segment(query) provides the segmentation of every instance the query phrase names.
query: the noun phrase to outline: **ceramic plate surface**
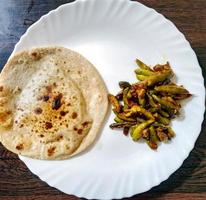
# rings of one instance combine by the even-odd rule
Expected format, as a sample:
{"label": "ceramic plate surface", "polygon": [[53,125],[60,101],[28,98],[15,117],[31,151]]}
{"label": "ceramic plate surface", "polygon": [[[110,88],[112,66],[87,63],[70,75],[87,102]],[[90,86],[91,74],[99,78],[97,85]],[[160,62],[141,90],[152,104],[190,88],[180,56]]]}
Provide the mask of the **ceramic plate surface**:
{"label": "ceramic plate surface", "polygon": [[52,45],[61,45],[72,49],[80,53],[90,60],[96,67],[102,76],[110,92],[115,94],[118,90],[118,83],[120,80],[135,81],[135,77],[133,71],[136,67],[134,60],[138,57],[140,59],[151,65],[164,62],[169,61],[177,77],[177,83],[185,86],[195,96],[183,103],[182,116],[172,121],[172,126],[177,136],[168,144],[161,144],[157,151],[153,151],[148,148],[147,144],[135,142],[116,131],[110,130],[108,126],[113,120],[113,113],[109,116],[98,140],[91,150],[77,157],[62,161],[44,161],[32,159],[20,156],[31,171],[50,185],[68,194],[73,194],[80,197],[100,199],[106,199],[127,197],[144,192],[166,180],[173,172],[179,168],[194,146],[196,140],[200,132],[203,119],[205,93],[202,74],[196,56],[183,35],[177,29],[173,24],[155,11],[139,3],[126,0],[78,0],[76,2],[64,5],[44,16],[37,22],[31,26],[21,38],[14,50],[14,53],[27,48],[34,47]]}

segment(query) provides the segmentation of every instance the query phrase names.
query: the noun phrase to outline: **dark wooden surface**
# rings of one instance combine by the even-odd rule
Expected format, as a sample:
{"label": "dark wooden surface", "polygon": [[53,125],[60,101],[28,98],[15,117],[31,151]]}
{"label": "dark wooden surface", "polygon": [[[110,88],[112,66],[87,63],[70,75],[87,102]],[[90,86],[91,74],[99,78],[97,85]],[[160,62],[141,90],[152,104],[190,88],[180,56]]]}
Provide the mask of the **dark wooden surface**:
{"label": "dark wooden surface", "polygon": [[[193,150],[180,169],[175,172],[169,179],[151,190],[143,194],[134,196],[133,199],[142,200],[152,199],[159,200],[179,200],[183,199],[194,200],[206,200],[206,121],[203,121],[202,130],[200,135]],[[24,163],[19,160],[17,156],[7,150],[0,144],[0,199],[7,200],[17,199],[22,200],[44,199],[55,200],[78,199],[75,197],[64,194],[42,182],[28,170]],[[70,2],[69,0],[0,0],[0,66],[3,67],[14,47],[14,46],[26,29],[34,22],[49,11],[58,7],[59,5]],[[186,37],[190,42],[198,57],[199,62],[202,68],[204,77],[206,76],[206,0],[140,0],[139,2],[143,3],[148,6],[154,8],[176,24],[180,31],[184,33]]]}

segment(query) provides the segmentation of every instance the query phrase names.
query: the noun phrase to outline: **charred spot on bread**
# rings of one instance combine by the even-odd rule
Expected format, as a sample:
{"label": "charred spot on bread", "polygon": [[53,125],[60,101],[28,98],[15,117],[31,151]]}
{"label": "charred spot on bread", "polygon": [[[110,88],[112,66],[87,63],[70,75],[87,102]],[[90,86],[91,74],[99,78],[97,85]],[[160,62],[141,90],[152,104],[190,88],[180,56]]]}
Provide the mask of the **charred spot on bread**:
{"label": "charred spot on bread", "polygon": [[82,134],[83,130],[82,129],[78,129],[77,133],[80,134]]}
{"label": "charred spot on bread", "polygon": [[44,134],[40,134],[39,137],[43,138],[44,136]]}
{"label": "charred spot on bread", "polygon": [[16,149],[20,151],[21,149],[22,151],[24,147],[22,143],[18,143],[20,144],[16,145]]}
{"label": "charred spot on bread", "polygon": [[45,87],[48,93],[51,93],[52,91],[52,86],[50,85]]}
{"label": "charred spot on bread", "polygon": [[36,99],[39,100],[41,100],[45,102],[47,102],[48,101],[50,97],[47,95],[42,95],[44,96],[40,96]]}
{"label": "charred spot on bread", "polygon": [[30,53],[32,54],[31,55],[32,59],[37,60],[39,60],[41,57],[40,53],[35,51],[34,51]]}
{"label": "charred spot on bread", "polygon": [[60,111],[60,115],[63,116],[64,116],[69,112],[67,111],[62,111],[64,110]]}
{"label": "charred spot on bread", "polygon": [[55,152],[56,147],[54,146],[52,147],[51,147],[47,150],[48,156],[52,156]]}
{"label": "charred spot on bread", "polygon": [[52,108],[53,110],[57,110],[61,107],[62,103],[61,101],[62,97],[62,94],[61,93],[59,94],[55,97],[54,98],[52,102]]}
{"label": "charred spot on bread", "polygon": [[52,128],[53,126],[51,122],[45,122],[45,127],[47,130]]}
{"label": "charred spot on bread", "polygon": [[87,127],[89,123],[92,123],[88,121],[86,121],[82,123],[83,128],[84,127]]}
{"label": "charred spot on bread", "polygon": [[58,135],[60,136],[57,136],[56,140],[59,141],[62,139],[63,139],[63,135]]}
{"label": "charred spot on bread", "polygon": [[37,109],[36,107],[34,111],[36,115],[37,113],[38,115],[42,113],[43,110],[39,107],[37,107]]}
{"label": "charred spot on bread", "polygon": [[76,112],[73,112],[71,117],[73,118],[71,119],[76,119],[78,115]]}

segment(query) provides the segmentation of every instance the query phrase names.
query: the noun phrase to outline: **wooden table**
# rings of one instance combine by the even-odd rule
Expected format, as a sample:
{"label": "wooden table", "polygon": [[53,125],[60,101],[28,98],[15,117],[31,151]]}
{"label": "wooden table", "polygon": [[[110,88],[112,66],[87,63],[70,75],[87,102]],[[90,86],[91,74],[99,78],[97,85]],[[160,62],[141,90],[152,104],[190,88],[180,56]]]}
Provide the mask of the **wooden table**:
{"label": "wooden table", "polygon": [[[206,200],[206,121],[203,122],[202,131],[196,143],[195,147],[180,169],[178,170],[167,180],[151,190],[143,194],[134,196],[133,199],[142,200],[152,199],[159,200],[179,200],[183,199],[192,200]],[[18,200],[36,199],[40,200],[45,199],[53,200],[74,199],[78,198],[64,194],[42,182],[34,175],[29,171],[23,162],[19,160],[17,156],[7,150],[0,144],[0,199],[7,200],[20,199]],[[3,67],[18,40],[28,27],[49,11],[56,8],[62,4],[69,2],[69,0],[0,0],[0,66]],[[180,31],[184,33],[186,37],[190,42],[198,57],[199,62],[202,68],[204,77],[206,76],[206,0],[140,0],[140,2],[155,9],[164,15],[176,24]]]}

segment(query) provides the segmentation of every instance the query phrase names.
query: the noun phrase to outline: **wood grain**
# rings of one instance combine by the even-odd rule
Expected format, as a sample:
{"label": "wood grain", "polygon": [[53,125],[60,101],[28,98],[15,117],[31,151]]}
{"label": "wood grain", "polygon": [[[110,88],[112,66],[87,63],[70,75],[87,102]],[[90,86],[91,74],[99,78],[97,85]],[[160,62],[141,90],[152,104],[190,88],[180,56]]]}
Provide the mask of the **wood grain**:
{"label": "wood grain", "polygon": [[[183,164],[181,168],[174,173],[170,178],[151,190],[143,194],[134,196],[130,199],[143,200],[151,199],[158,200],[179,200],[183,199],[192,200],[206,200],[206,121],[204,120],[201,133],[196,143],[195,147]],[[43,199],[55,200],[78,199],[77,197],[66,195],[51,187],[41,181],[27,169],[24,163],[19,160],[17,156],[7,150],[0,144],[0,199],[5,200],[11,200],[15,199],[24,200]],[[16,43],[29,26],[49,11],[56,8],[60,5],[70,2],[69,0],[0,0],[0,66],[3,67],[14,47]],[[178,28],[186,37],[190,42],[197,55],[205,79],[206,73],[206,0],[166,0],[162,1],[158,0],[140,0],[141,3],[153,8],[175,23]]]}
{"label": "wood grain", "polygon": [[[170,193],[162,193],[158,194],[154,193],[150,193],[148,194],[144,194],[138,195],[134,197],[130,198],[125,198],[125,200],[131,199],[140,200],[151,200],[149,199],[156,200],[195,200],[205,200],[206,198],[206,194],[204,193]],[[61,195],[56,196],[40,195],[35,195],[35,197],[33,196],[15,197],[15,200],[36,200],[34,199],[43,200],[53,199],[62,200],[74,200],[79,199],[73,196],[68,196],[60,194]],[[4,200],[13,200],[13,198],[9,196],[4,196]]]}

